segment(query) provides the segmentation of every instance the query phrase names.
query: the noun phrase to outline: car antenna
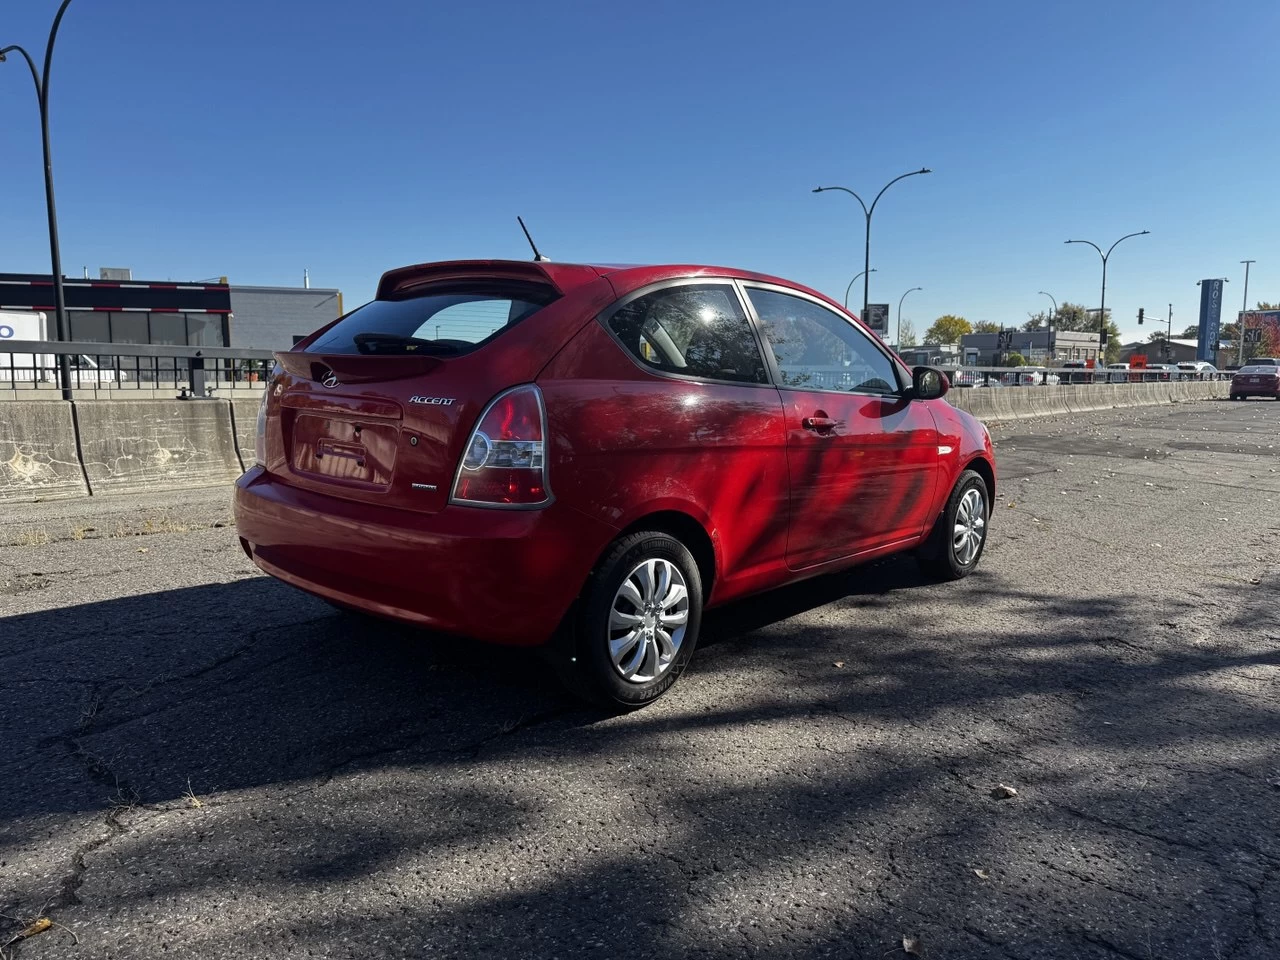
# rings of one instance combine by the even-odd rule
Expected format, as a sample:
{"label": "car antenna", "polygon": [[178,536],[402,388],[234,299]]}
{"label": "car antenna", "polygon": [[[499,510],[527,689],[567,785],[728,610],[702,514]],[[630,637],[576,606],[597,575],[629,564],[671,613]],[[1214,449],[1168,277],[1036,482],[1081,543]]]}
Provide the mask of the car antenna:
{"label": "car antenna", "polygon": [[517,219],[527,240],[535,255],[534,262],[548,262],[550,259],[541,254],[533,240],[521,216],[517,215]]}

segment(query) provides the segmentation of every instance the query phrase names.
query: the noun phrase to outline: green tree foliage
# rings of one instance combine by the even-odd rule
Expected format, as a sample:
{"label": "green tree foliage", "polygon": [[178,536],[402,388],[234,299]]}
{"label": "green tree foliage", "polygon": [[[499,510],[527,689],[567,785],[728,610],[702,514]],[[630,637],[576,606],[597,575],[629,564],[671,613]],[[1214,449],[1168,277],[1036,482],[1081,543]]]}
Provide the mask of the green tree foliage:
{"label": "green tree foliage", "polygon": [[1280,310],[1280,303],[1274,303],[1263,301],[1258,301],[1255,309],[1259,311],[1269,311]]}
{"label": "green tree foliage", "polygon": [[1198,339],[1199,331],[1198,325],[1190,325],[1184,329],[1180,335],[1181,339]]}
{"label": "green tree foliage", "polygon": [[918,343],[918,338],[912,322],[908,319],[902,321],[901,326],[899,347],[915,347]]}
{"label": "green tree foliage", "polygon": [[938,318],[924,334],[924,344],[946,344],[958,342],[963,335],[973,332],[971,324],[962,317],[951,315],[945,315]]}
{"label": "green tree foliage", "polygon": [[977,321],[972,324],[972,332],[987,334],[1000,332],[1000,324],[993,321]]}
{"label": "green tree foliage", "polygon": [[[1053,326],[1058,330],[1085,332],[1095,332],[1097,328],[1097,311],[1091,312],[1082,305],[1064,302],[1052,316]],[[1051,315],[1046,310],[1041,312],[1029,314],[1029,320],[1023,326],[1023,330],[1030,331],[1044,329]],[[1109,308],[1106,313],[1109,322],[1111,318],[1111,312]]]}
{"label": "green tree foliage", "polygon": [[1012,352],[1007,355],[1006,366],[1019,367],[1029,365],[1026,359],[1020,352]]}

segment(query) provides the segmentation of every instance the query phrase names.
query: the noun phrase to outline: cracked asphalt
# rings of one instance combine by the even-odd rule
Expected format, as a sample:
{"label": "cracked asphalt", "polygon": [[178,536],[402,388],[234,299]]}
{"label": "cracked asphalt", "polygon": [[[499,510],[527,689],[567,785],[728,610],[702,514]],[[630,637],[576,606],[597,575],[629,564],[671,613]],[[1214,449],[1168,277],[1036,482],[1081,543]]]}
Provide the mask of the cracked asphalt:
{"label": "cracked asphalt", "polygon": [[995,429],[1002,479],[983,568],[962,584],[923,584],[910,560],[894,560],[769,594],[709,615],[694,664],[671,695],[645,711],[610,718],[565,697],[537,657],[430,637],[344,615],[254,571],[225,526],[226,492],[6,508],[0,560],[0,931],[45,914],[60,925],[5,952],[26,958],[221,957],[652,957],[868,958],[902,955],[905,936],[932,958],[1277,958],[1280,950],[1280,404],[1208,402],[1012,423]]}

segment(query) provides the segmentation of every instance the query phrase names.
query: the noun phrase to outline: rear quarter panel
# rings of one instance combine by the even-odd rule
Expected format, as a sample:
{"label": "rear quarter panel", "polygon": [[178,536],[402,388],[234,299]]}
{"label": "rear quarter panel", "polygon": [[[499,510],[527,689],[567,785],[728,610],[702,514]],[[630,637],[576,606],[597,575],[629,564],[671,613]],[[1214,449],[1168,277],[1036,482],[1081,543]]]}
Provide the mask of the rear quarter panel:
{"label": "rear quarter panel", "polygon": [[770,385],[725,385],[649,375],[630,360],[596,321],[587,325],[540,375],[538,382],[547,404],[551,485],[558,499],[617,528],[625,528],[653,512],[675,510],[696,519],[710,535],[716,553],[717,577],[710,601],[719,602],[774,582],[784,568],[789,492],[782,407],[778,392]]}

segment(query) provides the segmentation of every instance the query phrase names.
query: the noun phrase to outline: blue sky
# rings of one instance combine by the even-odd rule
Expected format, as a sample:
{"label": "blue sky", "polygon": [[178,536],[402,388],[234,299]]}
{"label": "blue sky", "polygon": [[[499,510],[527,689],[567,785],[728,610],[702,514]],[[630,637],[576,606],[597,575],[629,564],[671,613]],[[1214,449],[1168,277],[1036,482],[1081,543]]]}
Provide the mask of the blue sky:
{"label": "blue sky", "polygon": [[[544,252],[561,261],[726,263],[788,276],[839,297],[863,263],[862,218],[852,197],[809,193],[818,184],[844,184],[866,195],[902,171],[928,166],[936,172],[897,183],[879,204],[872,234],[872,301],[893,302],[916,285],[903,310],[919,332],[940,313],[1015,323],[1055,298],[1096,305],[1101,264],[1089,247],[1062,245],[1071,236],[1103,244],[1136,229],[1153,233],[1124,242],[1110,261],[1108,302],[1127,334],[1139,306],[1162,317],[1172,300],[1175,330],[1196,321],[1199,278],[1228,275],[1226,306],[1239,308],[1244,258],[1255,258],[1249,299],[1280,299],[1279,72],[1272,42],[1280,32],[1280,4],[1267,0],[1206,5],[1176,2],[898,4],[649,2],[644,4],[488,3],[441,5],[396,0],[175,3],[158,0],[74,0],[59,38],[50,93],[64,270],[130,265],[139,279],[199,279],[222,275],[245,284],[298,284],[306,266],[316,286],[341,286],[351,306],[371,296],[381,270],[408,262],[478,256],[527,257],[514,217],[522,212]],[[24,65],[13,57],[0,68],[0,270],[39,271],[48,267],[36,105]],[[42,49],[56,0],[28,0],[0,17],[0,42]]]}

